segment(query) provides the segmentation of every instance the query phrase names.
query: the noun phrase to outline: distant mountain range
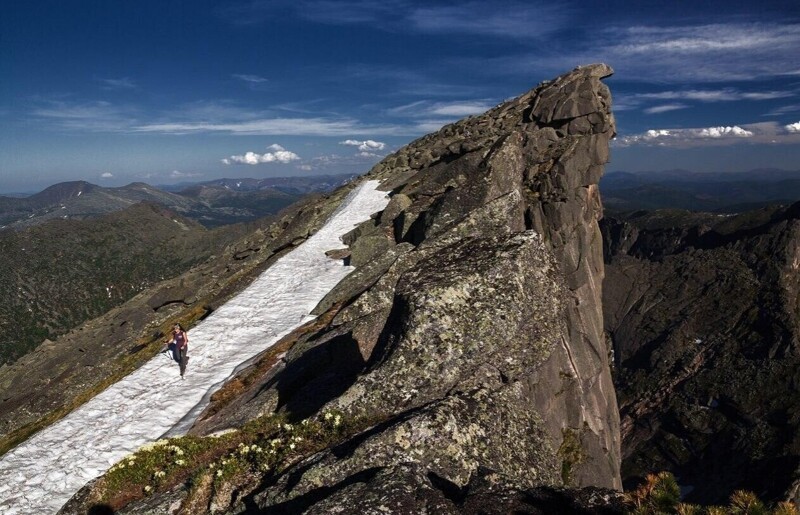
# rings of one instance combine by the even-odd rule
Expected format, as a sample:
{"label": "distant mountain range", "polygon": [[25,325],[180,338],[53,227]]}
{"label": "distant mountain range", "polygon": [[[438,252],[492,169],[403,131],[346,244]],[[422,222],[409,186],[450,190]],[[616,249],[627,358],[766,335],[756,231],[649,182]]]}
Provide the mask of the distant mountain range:
{"label": "distant mountain range", "polygon": [[196,222],[154,203],[142,202],[114,212],[83,220],[65,219],[14,230],[0,230],[0,364],[13,361],[32,349],[46,338],[55,338],[83,321],[93,318],[122,303],[153,284],[183,272],[206,259],[239,237],[244,229],[244,224],[210,230]]}
{"label": "distant mountain range", "polygon": [[332,190],[356,177],[352,174],[339,174],[337,175],[303,176],[297,177],[283,177],[260,179],[245,178],[233,179],[226,178],[198,183],[183,183],[165,186],[159,186],[161,190],[181,193],[197,187],[222,188],[231,191],[245,192],[260,191],[270,189],[294,195],[302,195],[310,193],[327,192]]}
{"label": "distant mountain range", "polygon": [[212,227],[251,220],[274,213],[293,203],[306,194],[330,191],[351,179],[351,175],[258,179],[221,179],[213,181],[160,188],[143,183],[132,183],[123,187],[109,188],[98,186],[85,181],[74,181],[55,184],[36,194],[26,197],[0,196],[0,229],[8,227],[18,229],[29,227],[54,219],[87,219],[122,210],[140,202],[148,202],[158,204],[196,221],[207,227]]}
{"label": "distant mountain range", "polygon": [[677,169],[657,172],[611,172],[601,179],[600,187],[605,207],[615,212],[669,208],[685,209],[694,211],[739,212],[772,204],[789,204],[800,199],[800,170],[791,171],[774,169],[758,169],[745,172],[703,173]]}
{"label": "distant mountain range", "polygon": [[223,179],[200,184],[184,185],[178,192],[169,192],[144,183],[133,183],[123,187],[106,188],[83,181],[58,183],[32,196],[21,198],[0,196],[0,230],[0,253],[0,365],[14,361],[47,338],[55,338],[83,321],[93,318],[126,301],[150,285],[182,273],[216,253],[261,222],[216,228],[238,222],[251,222],[275,213],[311,193],[327,191],[349,180],[350,175],[335,176],[267,179]]}

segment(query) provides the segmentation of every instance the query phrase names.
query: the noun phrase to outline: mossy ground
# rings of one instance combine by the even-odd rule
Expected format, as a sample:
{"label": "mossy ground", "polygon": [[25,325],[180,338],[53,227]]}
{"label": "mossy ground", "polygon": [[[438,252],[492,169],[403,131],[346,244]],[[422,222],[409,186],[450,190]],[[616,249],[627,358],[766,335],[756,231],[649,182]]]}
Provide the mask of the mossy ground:
{"label": "mossy ground", "polygon": [[186,436],[162,440],[145,446],[117,463],[94,486],[90,497],[93,504],[102,504],[117,509],[146,496],[166,491],[182,483],[187,483],[189,493],[184,505],[208,506],[215,497],[234,490],[242,492],[275,474],[280,473],[306,456],[335,444],[374,422],[360,419],[345,419],[340,412],[328,411],[314,418],[291,425],[284,414],[265,415],[245,424],[242,428],[216,436]]}

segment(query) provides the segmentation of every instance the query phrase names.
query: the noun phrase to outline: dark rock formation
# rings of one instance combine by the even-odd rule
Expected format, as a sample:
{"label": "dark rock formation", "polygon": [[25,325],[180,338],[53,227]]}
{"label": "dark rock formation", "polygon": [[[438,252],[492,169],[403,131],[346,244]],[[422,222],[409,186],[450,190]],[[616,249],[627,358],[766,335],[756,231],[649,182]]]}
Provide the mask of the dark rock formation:
{"label": "dark rock formation", "polygon": [[604,293],[605,321],[615,347],[616,383],[620,401],[623,448],[623,478],[631,485],[648,471],[669,470],[676,474],[692,502],[721,503],[736,489],[748,489],[769,500],[798,497],[800,457],[800,397],[798,377],[800,361],[800,203],[787,208],[764,209],[736,216],[667,211],[636,213],[623,219],[605,219],[602,224],[608,255]]}

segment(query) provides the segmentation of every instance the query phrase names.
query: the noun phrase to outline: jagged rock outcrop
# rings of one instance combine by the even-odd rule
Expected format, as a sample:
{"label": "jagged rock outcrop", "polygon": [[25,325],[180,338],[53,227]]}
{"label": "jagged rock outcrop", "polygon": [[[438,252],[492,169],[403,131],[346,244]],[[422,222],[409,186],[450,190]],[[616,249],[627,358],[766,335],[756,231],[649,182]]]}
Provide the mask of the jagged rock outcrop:
{"label": "jagged rock outcrop", "polygon": [[[358,506],[365,512],[498,512],[520,506],[535,514],[574,508],[576,513],[620,510],[609,491],[568,492],[551,488],[574,487],[619,488],[619,422],[600,305],[603,270],[601,236],[597,223],[602,211],[597,186],[615,129],[609,90],[600,80],[613,72],[607,65],[597,64],[576,69],[482,115],[447,126],[400,149],[373,168],[365,178],[379,180],[392,198],[385,209],[344,237],[349,253],[332,253],[359,268],[332,290],[315,311],[320,320],[291,334],[242,375],[230,392],[222,390],[190,432],[201,436],[237,427],[265,413],[283,413],[292,423],[333,410],[360,427],[332,445],[294,461],[247,484],[234,484],[202,506],[232,513],[244,511],[330,513]],[[200,502],[182,487],[148,499],[148,506],[189,505]],[[130,506],[129,513],[146,513],[149,508]]]}
{"label": "jagged rock outcrop", "polygon": [[800,203],[784,208],[763,209],[734,216],[672,211],[641,212],[622,218],[603,220],[602,227],[609,251],[604,296],[605,322],[615,347],[616,383],[620,402],[623,445],[623,479],[632,484],[648,472],[667,469],[675,473],[691,502],[723,503],[734,489],[748,489],[770,501],[791,497],[797,502],[800,466],[798,370],[800,358]]}

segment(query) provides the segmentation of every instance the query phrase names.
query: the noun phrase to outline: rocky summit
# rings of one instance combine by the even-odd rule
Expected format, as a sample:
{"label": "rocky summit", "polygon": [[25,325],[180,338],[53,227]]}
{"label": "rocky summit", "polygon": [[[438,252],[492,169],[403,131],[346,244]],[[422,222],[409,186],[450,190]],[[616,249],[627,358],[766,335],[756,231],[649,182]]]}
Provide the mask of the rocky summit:
{"label": "rocky summit", "polygon": [[[600,80],[613,73],[607,65],[595,64],[573,70],[485,113],[445,127],[406,146],[377,164],[364,178],[380,181],[391,199],[386,208],[345,236],[342,249],[331,249],[331,259],[343,259],[357,268],[315,308],[318,319],[291,333],[219,391],[189,433],[198,437],[249,427],[260,418],[278,413],[289,425],[314,424],[334,414],[348,429],[318,446],[255,474],[241,474],[212,481],[207,462],[188,482],[174,481],[143,499],[110,504],[123,513],[208,512],[329,513],[357,510],[362,513],[453,513],[523,509],[539,514],[561,509],[577,513],[609,512],[621,486],[618,409],[609,366],[610,350],[604,337],[601,301],[604,270],[601,234],[597,223],[602,211],[597,185],[608,157],[608,142],[616,134],[609,90]],[[80,492],[62,511],[75,514],[98,504],[111,482],[102,478]],[[577,495],[565,495],[564,487],[592,487]]]}

